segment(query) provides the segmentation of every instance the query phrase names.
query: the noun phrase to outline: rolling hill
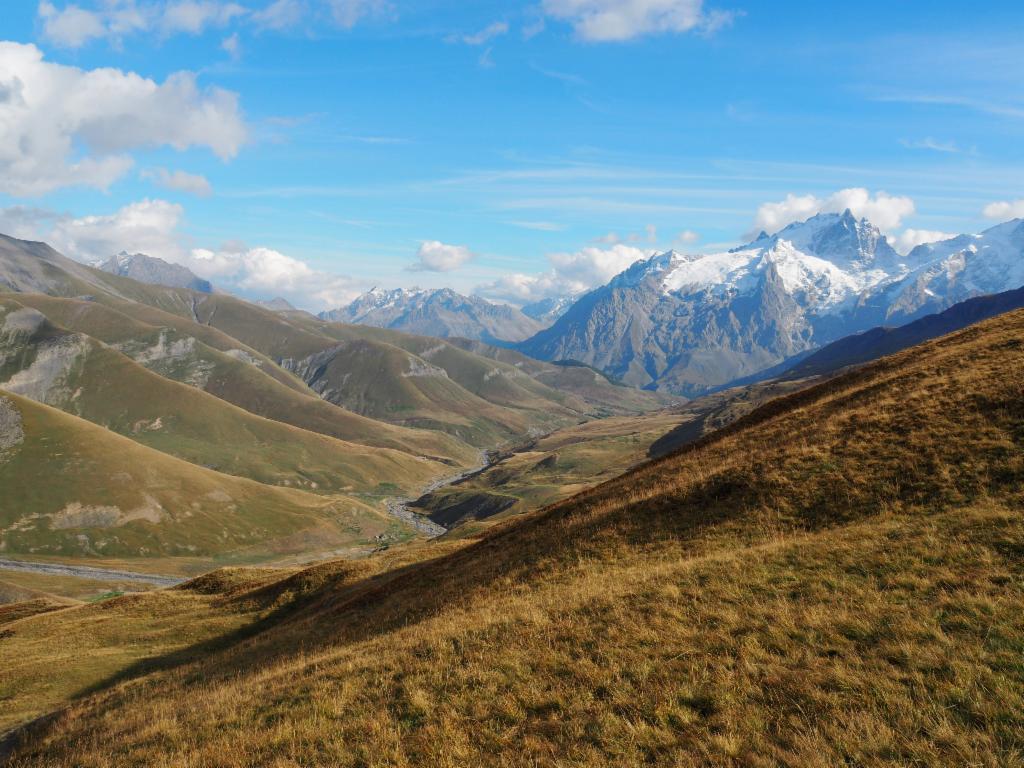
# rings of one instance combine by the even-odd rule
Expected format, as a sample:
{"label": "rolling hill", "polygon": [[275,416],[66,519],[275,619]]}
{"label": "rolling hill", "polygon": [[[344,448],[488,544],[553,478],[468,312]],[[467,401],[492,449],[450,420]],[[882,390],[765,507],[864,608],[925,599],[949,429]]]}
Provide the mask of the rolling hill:
{"label": "rolling hill", "polygon": [[0,351],[5,363],[0,368],[0,389],[37,400],[86,419],[147,446],[198,465],[274,485],[285,485],[323,492],[375,492],[385,483],[390,487],[418,488],[443,471],[445,466],[397,451],[348,443],[251,414],[201,390],[150,371],[119,352],[88,337],[65,331],[51,324],[41,312],[0,297]]}
{"label": "rolling hill", "polygon": [[5,391],[0,393],[0,484],[7,499],[16,499],[18,503],[0,506],[0,551],[6,555],[135,558],[158,557],[213,557],[230,553],[244,559],[266,559],[276,552],[295,551],[317,540],[324,549],[370,541],[392,525],[380,511],[350,496],[324,497],[294,489],[278,488],[219,473],[177,459],[71,415]]}
{"label": "rolling hill", "polygon": [[[109,601],[102,633],[86,631],[101,613],[96,606],[76,607],[22,620],[0,644],[4,655],[24,661],[0,672],[0,685],[21,720],[60,706],[61,712],[7,741],[12,766],[141,764],[296,765],[801,765],[1016,764],[1024,752],[1024,675],[1020,663],[1024,593],[1020,554],[1024,545],[1024,311],[1016,311],[907,350],[769,403],[724,429],[578,496],[493,528],[477,539],[420,545],[359,563],[341,562],[277,576],[266,572],[213,574],[169,593]],[[125,635],[155,638],[153,658],[122,658]],[[51,654],[58,654],[67,684],[48,690],[38,682]],[[46,648],[62,632],[88,649],[76,660]],[[193,643],[167,642],[167,624],[191,627]]]}

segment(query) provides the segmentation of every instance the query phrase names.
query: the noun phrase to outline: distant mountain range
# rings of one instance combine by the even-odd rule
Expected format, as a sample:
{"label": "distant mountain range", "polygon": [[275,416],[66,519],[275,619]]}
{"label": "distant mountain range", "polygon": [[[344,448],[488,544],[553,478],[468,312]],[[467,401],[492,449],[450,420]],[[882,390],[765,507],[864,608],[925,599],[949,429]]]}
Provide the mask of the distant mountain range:
{"label": "distant mountain range", "polygon": [[1024,285],[1024,220],[1009,221],[984,232],[917,247],[905,257],[896,252],[876,227],[846,211],[841,214],[821,214],[726,252],[703,255],[685,255],[672,251],[636,263],[604,286],[581,297],[555,324],[516,346],[519,351],[542,360],[578,359],[632,385],[692,396],[750,377],[840,338],[877,326],[905,323],[974,296],[1004,291]]}
{"label": "distant mountain range", "polygon": [[213,288],[210,282],[198,277],[186,267],[170,263],[158,258],[139,253],[131,254],[123,251],[107,260],[95,262],[92,266],[109,273],[133,279],[144,283],[179,288],[186,288],[203,293],[213,293]]}
{"label": "distant mountain range", "polygon": [[476,296],[464,296],[450,289],[425,290],[417,289],[402,289],[386,290],[375,288],[345,307],[321,313],[319,318],[330,321],[373,326],[444,338],[452,337],[467,338],[472,340],[514,342],[529,338],[545,326],[512,306],[495,304]]}

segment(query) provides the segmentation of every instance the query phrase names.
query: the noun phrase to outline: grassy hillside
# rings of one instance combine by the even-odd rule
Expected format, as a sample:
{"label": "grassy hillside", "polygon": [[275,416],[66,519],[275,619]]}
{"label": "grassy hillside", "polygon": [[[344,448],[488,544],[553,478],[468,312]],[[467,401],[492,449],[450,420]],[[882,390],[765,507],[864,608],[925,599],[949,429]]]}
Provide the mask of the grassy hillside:
{"label": "grassy hillside", "polygon": [[41,313],[0,297],[0,352],[7,362],[0,368],[0,387],[75,414],[150,447],[198,465],[273,485],[287,485],[322,492],[377,492],[385,482],[389,488],[417,489],[446,470],[444,466],[396,451],[352,444],[258,417],[191,386],[157,375],[120,353],[85,336],[68,333],[50,324]]}
{"label": "grassy hillside", "polygon": [[[764,406],[731,426],[605,485],[488,532],[477,541],[409,549],[406,562],[390,559],[323,565],[268,585],[264,574],[247,591],[237,578],[224,579],[221,611],[187,610],[173,619],[198,634],[192,647],[144,665],[83,675],[83,662],[67,662],[81,677],[73,690],[88,693],[60,715],[25,734],[11,766],[188,765],[752,765],[1016,765],[1024,758],[1024,569],[1024,313],[1017,312],[907,351]],[[76,608],[22,621],[0,647],[6,657],[28,660],[1,678],[23,718],[57,704],[31,705],[48,638],[89,618]],[[211,645],[209,623],[269,603],[279,606],[242,634],[224,633]],[[122,616],[110,626],[152,626],[153,606],[111,601]],[[99,650],[120,647],[123,635],[88,641]],[[210,594],[219,588],[213,576],[193,588]]]}
{"label": "grassy hillside", "polygon": [[459,441],[430,431],[405,429],[370,419],[325,402],[288,373],[288,379],[298,386],[289,386],[271,372],[285,373],[267,358],[261,359],[238,349],[240,342],[226,343],[228,352],[213,348],[190,334],[197,328],[172,316],[166,316],[141,305],[122,304],[122,309],[153,321],[169,321],[178,328],[152,325],[104,304],[32,294],[10,294],[5,299],[40,311],[56,324],[73,331],[86,334],[118,349],[160,375],[198,387],[219,398],[259,416],[321,434],[362,445],[398,450],[416,456],[434,457],[451,464],[469,466],[477,461],[477,452]]}
{"label": "grassy hillside", "polygon": [[296,490],[271,487],[204,469],[156,451],[93,424],[10,393],[0,391],[0,482],[5,499],[17,502],[0,505],[0,552],[7,554],[133,558],[138,557],[213,557],[228,553],[244,559],[266,559],[276,553],[367,544],[392,526],[377,510],[349,497],[327,498]]}
{"label": "grassy hillside", "polygon": [[[458,484],[440,489],[416,501],[412,507],[445,527],[485,520],[489,523],[561,500],[619,475],[646,459],[651,446],[665,435],[697,418],[696,414],[661,412],[642,416],[611,417],[557,430],[508,455],[482,472]],[[469,523],[458,535],[465,535],[479,528]]]}

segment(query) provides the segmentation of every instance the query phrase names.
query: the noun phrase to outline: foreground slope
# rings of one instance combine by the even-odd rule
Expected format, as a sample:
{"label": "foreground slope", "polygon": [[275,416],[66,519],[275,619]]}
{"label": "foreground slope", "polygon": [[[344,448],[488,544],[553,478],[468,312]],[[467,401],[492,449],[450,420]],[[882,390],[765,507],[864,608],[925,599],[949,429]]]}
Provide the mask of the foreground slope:
{"label": "foreground slope", "polygon": [[36,556],[170,557],[207,558],[230,552],[244,559],[266,559],[271,553],[296,551],[315,542],[324,549],[367,542],[391,525],[378,511],[353,498],[341,496],[327,498],[296,490],[272,487],[205,469],[164,454],[78,418],[5,391],[0,391],[0,481],[4,502],[0,507],[0,553],[30,558]]}
{"label": "foreground slope", "polygon": [[[1015,312],[895,355],[763,407],[732,426],[610,483],[497,529],[461,548],[437,545],[410,551],[411,562],[330,563],[249,591],[230,580],[221,598],[226,611],[296,596],[248,630],[128,670],[57,717],[24,734],[11,765],[532,765],[1011,765],[1024,759],[1024,569],[1024,312]],[[0,649],[16,657],[36,639],[82,617],[79,607],[22,621]],[[24,690],[42,661],[4,673],[4,690]],[[145,622],[153,606],[114,601],[125,622]],[[219,589],[216,576],[192,586],[205,593]]]}

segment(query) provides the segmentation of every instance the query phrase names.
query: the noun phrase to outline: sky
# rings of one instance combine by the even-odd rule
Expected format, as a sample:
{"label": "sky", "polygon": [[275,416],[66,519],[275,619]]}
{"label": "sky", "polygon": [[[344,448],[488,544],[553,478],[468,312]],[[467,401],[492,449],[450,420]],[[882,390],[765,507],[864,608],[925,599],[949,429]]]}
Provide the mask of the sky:
{"label": "sky", "polygon": [[0,35],[0,233],[48,241],[67,255],[89,262],[127,249],[185,264],[223,288],[251,298],[284,297],[311,311],[340,306],[371,287],[445,287],[517,304],[592,288],[653,251],[713,252],[821,211],[850,209],[878,225],[900,249],[1024,215],[1024,6],[1018,0],[826,3],[788,0],[534,0],[523,2],[416,0],[5,0]]}

